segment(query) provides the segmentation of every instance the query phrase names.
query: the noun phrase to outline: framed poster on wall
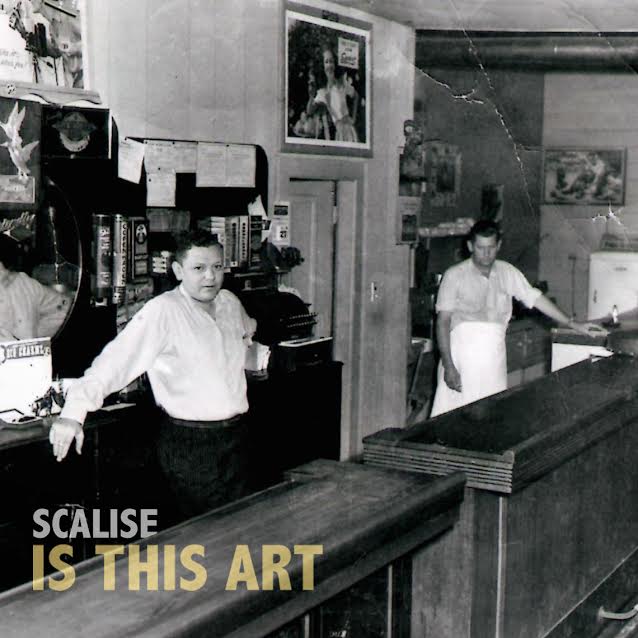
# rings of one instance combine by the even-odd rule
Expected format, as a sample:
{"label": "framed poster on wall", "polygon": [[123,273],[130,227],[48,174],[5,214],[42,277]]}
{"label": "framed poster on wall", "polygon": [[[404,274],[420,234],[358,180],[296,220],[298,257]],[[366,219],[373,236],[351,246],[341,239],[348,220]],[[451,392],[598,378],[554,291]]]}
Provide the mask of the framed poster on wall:
{"label": "framed poster on wall", "polygon": [[96,93],[89,91],[87,69],[88,65],[86,27],[86,0],[8,0],[0,4],[0,88],[2,94],[17,97],[29,92],[41,95],[50,100],[50,94],[73,94],[76,100],[79,92],[84,99],[96,100]]}
{"label": "framed poster on wall", "polygon": [[557,149],[545,149],[544,156],[543,181],[543,204],[619,205],[623,205],[625,197],[625,181],[626,149],[581,149],[573,148]]}
{"label": "framed poster on wall", "polygon": [[336,14],[290,2],[285,8],[284,133],[283,151],[362,156],[372,156],[371,106],[371,25]]}

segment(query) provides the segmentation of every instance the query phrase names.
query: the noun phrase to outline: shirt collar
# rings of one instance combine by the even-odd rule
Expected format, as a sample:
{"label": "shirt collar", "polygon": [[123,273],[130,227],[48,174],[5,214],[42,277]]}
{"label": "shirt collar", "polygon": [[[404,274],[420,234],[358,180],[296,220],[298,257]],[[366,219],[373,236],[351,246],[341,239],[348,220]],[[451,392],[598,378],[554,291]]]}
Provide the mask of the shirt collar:
{"label": "shirt collar", "polygon": [[[190,307],[195,309],[200,312],[203,312],[205,315],[210,316],[208,312],[189,295],[186,291],[182,283],[180,283],[178,287],[178,291],[185,300]],[[214,309],[216,313],[219,309],[219,296],[222,291],[220,290],[217,295],[214,301]]]}
{"label": "shirt collar", "polygon": [[492,278],[492,277],[496,275],[497,264],[498,260],[495,260],[490,270],[489,276],[485,277],[483,274],[474,263],[471,256],[468,260],[470,264],[470,268],[472,272],[483,279],[488,280]]}

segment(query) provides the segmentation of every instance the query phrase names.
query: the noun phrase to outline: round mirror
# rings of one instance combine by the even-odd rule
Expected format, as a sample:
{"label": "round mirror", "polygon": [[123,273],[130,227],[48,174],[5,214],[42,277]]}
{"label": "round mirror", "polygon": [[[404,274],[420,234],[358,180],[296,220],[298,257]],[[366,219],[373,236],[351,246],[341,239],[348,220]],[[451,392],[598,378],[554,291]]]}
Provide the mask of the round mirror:
{"label": "round mirror", "polygon": [[81,256],[79,232],[75,218],[63,193],[52,181],[46,179],[40,206],[34,211],[0,211],[0,341],[10,341],[44,337],[53,337],[62,329],[72,310],[79,288],[81,268]]}

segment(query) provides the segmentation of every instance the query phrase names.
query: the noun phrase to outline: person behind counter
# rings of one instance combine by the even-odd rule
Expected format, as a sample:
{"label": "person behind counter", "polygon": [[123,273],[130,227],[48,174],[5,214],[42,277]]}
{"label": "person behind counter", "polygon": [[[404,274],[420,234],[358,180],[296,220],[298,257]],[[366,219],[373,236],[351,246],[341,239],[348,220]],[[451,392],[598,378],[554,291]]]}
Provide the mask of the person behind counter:
{"label": "person behind counter", "polygon": [[81,452],[83,437],[82,425],[88,412],[99,409],[108,395],[123,388],[143,373],[147,372],[155,400],[165,414],[160,421],[157,448],[159,462],[184,515],[192,516],[239,497],[246,490],[246,476],[242,466],[246,461],[246,434],[243,416],[248,410],[246,381],[244,367],[247,348],[256,329],[256,322],[248,316],[237,297],[222,287],[224,272],[223,248],[212,235],[202,230],[179,233],[172,270],[181,285],[150,300],[96,358],[83,376],[70,387],[61,415],[52,425],[49,438],[58,461],[64,459],[74,438],[77,453]]}
{"label": "person behind counter", "polygon": [[471,257],[449,268],[445,273],[439,289],[436,303],[437,317],[436,333],[440,355],[436,387],[430,418],[507,389],[507,367],[505,343],[505,332],[512,313],[512,296],[530,308],[534,307],[550,318],[583,334],[603,330],[595,324],[574,322],[539,290],[531,286],[519,270],[507,262],[496,259],[501,243],[501,232],[497,222],[482,219],[472,227],[467,244]]}
{"label": "person behind counter", "polygon": [[9,341],[42,337],[52,337],[63,324],[71,303],[70,297],[44,285],[19,269],[20,251],[17,241],[6,235],[0,233],[0,341]]}

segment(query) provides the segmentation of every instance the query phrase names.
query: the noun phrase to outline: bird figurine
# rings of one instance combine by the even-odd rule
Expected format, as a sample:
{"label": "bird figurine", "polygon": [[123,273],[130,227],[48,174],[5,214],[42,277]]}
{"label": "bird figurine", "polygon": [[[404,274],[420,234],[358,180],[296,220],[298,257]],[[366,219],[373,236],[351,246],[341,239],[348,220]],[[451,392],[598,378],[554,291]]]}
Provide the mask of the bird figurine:
{"label": "bird figurine", "polygon": [[29,143],[24,146],[20,131],[26,112],[26,108],[18,109],[18,102],[16,102],[13,109],[6,122],[0,121],[0,126],[6,134],[7,140],[0,145],[8,150],[11,160],[18,170],[19,179],[26,180],[31,172],[27,165],[33,150],[40,143],[37,140]]}

